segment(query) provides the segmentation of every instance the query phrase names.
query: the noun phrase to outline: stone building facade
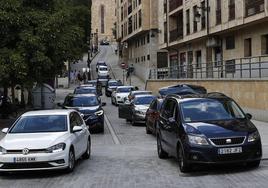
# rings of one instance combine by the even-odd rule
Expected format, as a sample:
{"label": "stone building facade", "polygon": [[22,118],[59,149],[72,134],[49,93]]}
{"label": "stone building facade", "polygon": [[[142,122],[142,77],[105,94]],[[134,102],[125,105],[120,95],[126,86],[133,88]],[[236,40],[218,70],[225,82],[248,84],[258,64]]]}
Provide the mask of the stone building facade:
{"label": "stone building facade", "polygon": [[[179,72],[173,75],[175,79],[184,77],[193,78],[200,78],[203,71],[205,77],[212,77],[216,78],[229,77],[241,77],[241,71],[238,69],[248,69],[249,66],[264,67],[268,67],[265,63],[268,59],[268,25],[266,24],[268,20],[268,4],[266,0],[159,0],[159,36],[159,49],[168,50],[169,57],[168,62],[169,67],[176,67],[180,68]],[[253,70],[252,75],[248,75],[250,71],[244,71],[242,76],[256,76]],[[253,62],[262,62],[262,64],[248,65]],[[264,71],[262,74],[266,74]]]}
{"label": "stone building facade", "polygon": [[143,80],[147,80],[149,76],[149,72],[151,68],[156,68],[157,66],[158,35],[158,0],[116,0],[117,30],[117,39],[119,47],[120,62],[124,62],[129,65],[133,65],[135,69],[134,73]]}
{"label": "stone building facade", "polygon": [[92,27],[92,35],[94,35],[94,39],[99,41],[104,40],[114,41],[115,39],[113,31],[115,28],[116,19],[115,10],[115,0],[92,0],[92,5],[91,9],[92,15],[91,21]]}

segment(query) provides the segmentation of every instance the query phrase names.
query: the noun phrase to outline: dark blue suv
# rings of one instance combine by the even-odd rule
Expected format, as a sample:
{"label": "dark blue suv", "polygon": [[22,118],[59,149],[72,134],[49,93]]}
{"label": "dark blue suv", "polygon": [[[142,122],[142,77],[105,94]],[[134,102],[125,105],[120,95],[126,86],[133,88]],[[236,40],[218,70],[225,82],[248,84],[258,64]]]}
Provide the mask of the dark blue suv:
{"label": "dark blue suv", "polygon": [[99,97],[98,97],[94,94],[69,94],[65,99],[64,103],[63,104],[59,104],[62,108],[67,109],[75,109],[81,113],[82,115],[83,113],[83,118],[91,133],[92,132],[104,132],[104,111],[102,107],[102,106],[106,105],[105,103],[101,103],[101,101]]}
{"label": "dark blue suv", "polygon": [[170,155],[178,158],[180,170],[184,172],[190,171],[194,164],[214,164],[237,163],[247,163],[248,166],[255,167],[259,166],[262,155],[262,148],[260,136],[258,130],[250,120],[253,117],[249,114],[245,114],[235,101],[221,93],[209,93],[209,94],[181,96],[175,95],[168,96],[164,101],[160,111],[159,121],[157,125],[157,146],[159,158],[164,158]]}

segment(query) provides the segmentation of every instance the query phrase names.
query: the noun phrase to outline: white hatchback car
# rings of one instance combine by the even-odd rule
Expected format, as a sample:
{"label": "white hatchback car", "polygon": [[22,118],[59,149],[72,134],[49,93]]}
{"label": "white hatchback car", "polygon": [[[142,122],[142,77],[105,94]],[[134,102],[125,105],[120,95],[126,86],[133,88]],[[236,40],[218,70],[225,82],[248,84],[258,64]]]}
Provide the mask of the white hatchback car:
{"label": "white hatchback car", "polygon": [[99,66],[98,69],[98,76],[108,76],[109,74],[108,67],[106,66]]}
{"label": "white hatchback car", "polygon": [[91,150],[91,139],[90,134],[81,115],[76,110],[48,110],[44,111],[34,111],[25,113],[14,123],[10,129],[6,128],[1,131],[7,135],[0,141],[0,171],[13,171],[36,170],[65,169],[70,172],[74,169],[76,160],[82,157],[86,159],[90,158]]}
{"label": "white hatchback car", "polygon": [[119,104],[123,104],[125,100],[125,98],[127,98],[130,93],[130,92],[135,90],[135,87],[133,86],[118,86],[116,90],[112,92],[111,99],[111,103],[114,105],[118,106]]}

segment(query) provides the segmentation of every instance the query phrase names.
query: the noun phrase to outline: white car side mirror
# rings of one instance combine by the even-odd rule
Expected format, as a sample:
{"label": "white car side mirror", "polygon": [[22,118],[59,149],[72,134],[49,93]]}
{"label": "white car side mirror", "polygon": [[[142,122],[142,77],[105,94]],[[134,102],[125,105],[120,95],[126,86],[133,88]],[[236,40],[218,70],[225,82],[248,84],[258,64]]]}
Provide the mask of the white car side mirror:
{"label": "white car side mirror", "polygon": [[8,128],[4,128],[3,130],[2,128],[2,133],[7,134],[7,133],[9,129]]}
{"label": "white car side mirror", "polygon": [[72,132],[73,130],[73,133],[79,132],[83,130],[81,126],[74,126]]}

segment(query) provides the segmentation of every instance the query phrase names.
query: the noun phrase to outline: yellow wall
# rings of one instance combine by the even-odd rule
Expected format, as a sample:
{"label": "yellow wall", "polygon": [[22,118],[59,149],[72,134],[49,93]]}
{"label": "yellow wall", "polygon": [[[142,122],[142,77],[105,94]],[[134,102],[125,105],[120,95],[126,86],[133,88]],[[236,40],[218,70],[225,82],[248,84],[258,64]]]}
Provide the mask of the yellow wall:
{"label": "yellow wall", "polygon": [[260,120],[268,121],[268,106],[268,80],[148,80],[147,83],[146,89],[155,92],[153,93],[158,93],[159,88],[172,85],[179,84],[191,84],[204,86],[209,92],[221,92],[231,97],[243,107],[247,111],[253,114],[254,118]]}

